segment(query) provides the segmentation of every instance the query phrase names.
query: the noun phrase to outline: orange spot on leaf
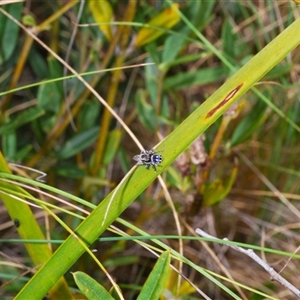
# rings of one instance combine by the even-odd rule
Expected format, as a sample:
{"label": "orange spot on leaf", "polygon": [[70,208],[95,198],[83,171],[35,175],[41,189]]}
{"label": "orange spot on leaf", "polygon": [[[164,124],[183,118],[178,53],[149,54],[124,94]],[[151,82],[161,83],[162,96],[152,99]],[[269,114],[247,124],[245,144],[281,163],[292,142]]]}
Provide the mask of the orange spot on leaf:
{"label": "orange spot on leaf", "polygon": [[230,100],[234,97],[234,96],[240,89],[243,85],[243,83],[242,83],[230,92],[229,93],[220,103],[207,114],[206,118],[208,118],[212,116],[222,107]]}

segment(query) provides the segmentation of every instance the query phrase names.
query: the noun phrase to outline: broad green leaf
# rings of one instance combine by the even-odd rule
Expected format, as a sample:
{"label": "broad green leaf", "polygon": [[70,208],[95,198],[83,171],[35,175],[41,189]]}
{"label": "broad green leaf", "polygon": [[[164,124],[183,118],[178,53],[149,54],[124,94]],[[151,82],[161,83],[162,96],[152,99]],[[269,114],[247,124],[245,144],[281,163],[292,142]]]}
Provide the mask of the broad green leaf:
{"label": "broad green leaf", "polygon": [[[42,84],[39,87],[37,97],[38,102],[38,106],[42,108],[46,111],[57,113],[59,112],[61,107],[63,95],[62,81],[57,82]],[[60,64],[51,56],[48,59],[48,65],[50,73],[50,77],[54,79],[57,78],[62,77],[62,68]]]}
{"label": "broad green leaf", "polygon": [[37,48],[33,47],[30,50],[28,58],[28,60],[30,67],[38,78],[43,79],[47,78],[50,76],[48,68],[48,64],[47,64],[45,59],[43,55],[43,53],[40,53]]}
{"label": "broad green leaf", "polygon": [[[50,77],[54,79],[63,77],[63,71],[62,66],[53,56],[49,56],[48,59],[48,63],[50,75]],[[58,89],[61,93],[63,92],[62,81],[56,81],[55,84],[56,84]]]}
{"label": "broad green leaf", "polygon": [[86,274],[78,271],[79,272],[72,273],[75,281],[78,287],[83,294],[90,300],[114,300],[114,299],[106,289],[95,280]]}
{"label": "broad green leaf", "polygon": [[2,147],[3,153],[7,160],[10,161],[15,161],[16,154],[17,148],[17,136],[16,131],[11,131],[11,132],[2,136]]}
{"label": "broad green leaf", "polygon": [[[176,25],[179,22],[180,18],[175,9],[179,7],[180,6],[176,3],[166,9],[150,20],[146,25],[169,29]],[[153,28],[148,27],[144,27],[138,31],[134,44],[135,47],[140,47],[155,40],[159,37],[164,34],[164,31]]]}
{"label": "broad green leaf", "polygon": [[161,254],[149,276],[144,284],[142,289],[138,297],[136,298],[139,300],[145,300],[143,299],[152,300],[158,300],[161,295],[164,289],[165,284],[168,278],[168,274],[170,270],[170,253],[171,252],[167,251]]}
{"label": "broad green leaf", "polygon": [[61,107],[62,97],[61,93],[58,89],[56,83],[47,83],[45,84],[41,84],[39,87],[37,96],[38,106],[39,107],[44,110],[50,112],[57,113],[59,112]]}
{"label": "broad green leaf", "polygon": [[186,38],[185,37],[188,33],[190,31],[188,28],[184,28],[186,29],[180,33],[182,33],[182,37],[181,37],[177,35],[171,35],[166,39],[163,50],[162,55],[162,61],[164,64],[168,64],[176,58],[179,52],[183,46],[186,42]]}
{"label": "broad green leaf", "polygon": [[80,130],[84,131],[89,129],[96,125],[97,123],[97,119],[99,116],[100,111],[100,107],[99,102],[94,99],[90,100],[89,98],[82,107],[79,113],[78,120],[79,118],[78,123],[82,125],[81,126]]}
{"label": "broad green leaf", "polygon": [[88,147],[96,141],[98,132],[99,132],[99,128],[98,126],[90,129],[84,132],[78,134],[73,137],[68,141],[66,142],[60,151],[59,150],[58,157],[61,159],[65,159],[71,157],[87,148]]}
{"label": "broad green leaf", "polygon": [[93,0],[88,0],[89,8],[96,22],[99,23],[99,28],[103,33],[106,36],[107,40],[111,41],[112,39],[112,34],[111,25],[109,24],[100,24],[103,23],[108,23],[112,21],[113,15],[113,11],[110,2],[106,0],[97,1]]}
{"label": "broad green leaf", "polygon": [[[4,14],[0,14],[0,42],[1,40],[0,47],[0,65],[1,65],[10,58],[12,54],[16,49],[16,45],[18,41],[19,26],[14,22],[6,17]],[[14,17],[15,19],[20,20],[22,11],[23,3],[19,2],[19,3],[8,4],[3,6],[3,9],[7,11],[10,15]]]}
{"label": "broad green leaf", "polygon": [[13,130],[15,130],[23,125],[27,123],[29,123],[36,119],[41,117],[44,113],[44,110],[41,109],[37,107],[35,107],[26,110],[20,114],[14,119],[8,123],[1,126],[0,130],[0,134],[6,134]]}

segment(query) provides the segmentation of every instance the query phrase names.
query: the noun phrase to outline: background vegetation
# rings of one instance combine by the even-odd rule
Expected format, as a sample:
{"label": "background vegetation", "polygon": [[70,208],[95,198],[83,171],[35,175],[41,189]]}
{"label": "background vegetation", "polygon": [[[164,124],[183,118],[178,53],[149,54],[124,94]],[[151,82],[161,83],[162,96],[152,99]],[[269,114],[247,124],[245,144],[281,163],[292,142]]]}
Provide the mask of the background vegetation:
{"label": "background vegetation", "polygon": [[[6,300],[17,295],[38,269],[75,230],[79,240],[69,238],[69,247],[83,256],[72,258],[75,262],[60,281],[51,282],[52,267],[59,268],[69,256],[60,249],[39,274],[49,274],[41,280],[35,277],[40,288],[55,285],[48,293],[52,299],[74,298],[79,299],[110,299],[105,290],[111,289],[113,279],[119,286],[125,299],[135,299],[151,293],[143,288],[156,286],[166,299],[232,299],[296,299],[291,291],[270,279],[270,275],[248,258],[224,245],[200,240],[194,230],[199,227],[213,236],[247,244],[246,248],[258,247],[258,254],[292,284],[298,285],[299,261],[298,250],[299,238],[299,110],[299,46],[277,64],[276,51],[265,64],[273,62],[273,68],[196,140],[197,124],[189,124],[187,118],[234,74],[299,17],[299,7],[292,1],[183,1],[176,4],[166,1],[39,1],[18,2],[0,6],[0,34],[1,168],[1,225],[0,296]],[[140,153],[140,147],[151,149],[171,133],[178,140],[160,148],[164,160],[156,173],[141,166],[136,170],[141,182],[138,186],[130,180],[133,156]],[[104,198],[108,199],[99,214],[99,222],[86,222],[84,234],[77,227]],[[90,248],[97,250],[94,257],[82,248],[76,248],[79,243],[90,245],[101,226],[108,229]],[[173,258],[171,262],[188,281],[182,278],[174,271],[167,272],[170,256],[165,251],[158,263],[156,255],[169,248]],[[105,288],[92,296],[84,291],[85,286],[99,288],[85,273]],[[106,198],[127,173],[129,178],[117,192]],[[139,195],[117,221],[119,215],[131,201],[126,198],[128,194]],[[241,76],[253,79],[259,71],[257,67]],[[27,285],[24,292],[36,296],[35,286]],[[45,184],[40,182],[36,171],[46,172]],[[118,121],[103,105],[104,100],[118,116]],[[88,86],[69,69],[68,64],[88,82]],[[194,143],[182,153],[181,147],[190,140]],[[178,131],[185,120],[189,130]],[[7,164],[17,176],[9,176]],[[290,47],[281,40],[278,48]],[[161,180],[152,182],[163,171]],[[153,293],[149,299],[157,299],[157,294]],[[22,199],[35,206],[30,208]],[[111,293],[115,299],[116,287]],[[117,206],[122,199],[122,209]]]}

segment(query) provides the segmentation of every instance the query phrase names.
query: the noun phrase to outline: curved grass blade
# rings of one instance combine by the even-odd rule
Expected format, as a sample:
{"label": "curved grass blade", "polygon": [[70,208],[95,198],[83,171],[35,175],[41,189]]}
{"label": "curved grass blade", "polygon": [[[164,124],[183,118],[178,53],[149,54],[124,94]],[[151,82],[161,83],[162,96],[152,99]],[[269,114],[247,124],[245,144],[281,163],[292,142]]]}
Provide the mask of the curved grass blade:
{"label": "curved grass blade", "polygon": [[[178,155],[182,152],[202,133],[214,122],[240,97],[245,93],[291,51],[300,43],[300,19],[298,19],[270,43],[244,66],[231,77],[228,81],[209,98],[168,136],[164,140],[156,150],[164,150],[164,159],[163,168],[160,168],[157,173],[149,172],[143,168],[134,169],[132,173],[123,183],[119,188],[112,202],[111,197],[112,193],[102,201],[98,207],[77,227],[76,232],[87,245],[91,245],[106,229],[147,187],[165,168],[173,162]],[[44,297],[53,284],[69,269],[84,252],[84,249],[73,236],[70,236],[54,254],[50,260],[43,266],[19,293],[15,299],[27,299],[31,297],[33,290],[35,293],[35,297],[40,298]],[[108,216],[101,227],[102,219],[110,202],[111,205]],[[40,283],[41,278],[51,278],[42,287]]]}

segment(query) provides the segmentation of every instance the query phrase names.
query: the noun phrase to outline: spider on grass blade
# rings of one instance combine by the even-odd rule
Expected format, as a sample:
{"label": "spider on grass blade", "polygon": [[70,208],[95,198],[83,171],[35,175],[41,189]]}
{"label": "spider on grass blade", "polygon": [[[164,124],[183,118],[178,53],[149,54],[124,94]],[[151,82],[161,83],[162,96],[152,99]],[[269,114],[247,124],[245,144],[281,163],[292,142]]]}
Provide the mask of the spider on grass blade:
{"label": "spider on grass blade", "polygon": [[136,162],[137,160],[137,165],[145,165],[148,171],[151,165],[156,172],[156,166],[161,166],[159,165],[162,161],[163,159],[164,158],[160,155],[155,154],[162,151],[155,151],[151,149],[152,150],[143,150],[139,155],[135,155],[133,158]]}

